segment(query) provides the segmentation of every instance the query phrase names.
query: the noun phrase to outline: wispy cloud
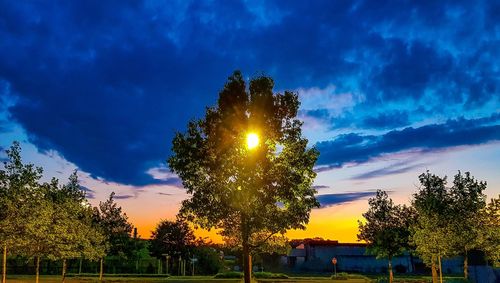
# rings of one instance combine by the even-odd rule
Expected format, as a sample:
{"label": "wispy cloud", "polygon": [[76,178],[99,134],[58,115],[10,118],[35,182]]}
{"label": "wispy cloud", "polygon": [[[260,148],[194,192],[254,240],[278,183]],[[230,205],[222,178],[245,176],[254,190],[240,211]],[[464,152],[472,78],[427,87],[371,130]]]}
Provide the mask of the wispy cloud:
{"label": "wispy cloud", "polygon": [[345,193],[327,194],[320,195],[316,196],[317,200],[320,202],[321,208],[331,207],[332,206],[339,205],[352,202],[358,200],[370,197],[375,195],[377,191],[364,191],[362,192],[349,192]]}
{"label": "wispy cloud", "polygon": [[500,119],[500,114],[492,114],[491,116],[477,119],[453,119],[441,124],[431,124],[416,128],[410,127],[400,130],[393,130],[381,135],[363,135],[354,133],[341,135],[334,140],[318,143],[316,146],[321,153],[316,170],[318,172],[341,167],[349,163],[363,163],[384,155],[397,153],[402,151],[413,150],[429,151],[440,150],[452,147],[468,145],[476,145],[500,140],[500,125],[497,124]]}
{"label": "wispy cloud", "polygon": [[391,175],[404,173],[417,168],[425,166],[425,163],[410,164],[409,162],[399,162],[386,167],[362,173],[354,176],[349,179],[354,180],[363,180]]}

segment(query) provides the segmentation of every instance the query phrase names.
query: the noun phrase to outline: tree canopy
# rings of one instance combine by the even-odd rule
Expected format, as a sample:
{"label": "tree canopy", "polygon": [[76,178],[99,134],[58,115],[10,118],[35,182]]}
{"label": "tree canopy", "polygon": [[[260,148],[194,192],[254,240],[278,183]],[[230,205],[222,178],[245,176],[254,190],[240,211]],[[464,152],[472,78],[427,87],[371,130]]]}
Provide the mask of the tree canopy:
{"label": "tree canopy", "polygon": [[[178,174],[191,197],[183,202],[180,214],[203,228],[221,228],[223,235],[238,238],[246,255],[251,247],[261,243],[251,242],[255,234],[265,232],[270,236],[295,228],[304,228],[308,221],[311,209],[319,206],[312,184],[316,175],[313,168],[318,156],[318,151],[313,148],[308,148],[308,141],[302,135],[302,122],[296,118],[299,107],[298,94],[290,92],[273,93],[274,82],[270,77],[262,76],[251,79],[248,89],[241,73],[237,71],[230,77],[220,93],[217,105],[206,109],[205,118],[191,121],[185,133],[177,133],[173,140],[172,155],[168,161],[171,170]],[[258,147],[253,148],[246,147],[245,139],[250,132],[259,137]],[[249,273],[247,261],[245,273]]]}
{"label": "tree canopy", "polygon": [[408,247],[410,232],[410,228],[415,218],[415,214],[412,209],[403,205],[395,205],[386,192],[381,190],[377,190],[376,196],[369,199],[369,210],[363,214],[365,222],[358,221],[359,229],[358,240],[362,240],[367,242],[369,246],[369,251],[374,254],[379,258],[387,258],[389,262],[389,281],[393,283],[392,258],[403,253]]}

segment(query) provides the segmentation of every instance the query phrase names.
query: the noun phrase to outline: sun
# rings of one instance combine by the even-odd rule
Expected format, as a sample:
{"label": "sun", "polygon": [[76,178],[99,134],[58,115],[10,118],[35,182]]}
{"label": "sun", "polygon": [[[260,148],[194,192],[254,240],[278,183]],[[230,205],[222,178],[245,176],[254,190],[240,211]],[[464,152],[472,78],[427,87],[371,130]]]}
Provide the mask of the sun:
{"label": "sun", "polygon": [[248,133],[247,136],[246,140],[247,144],[247,148],[249,149],[253,149],[259,145],[259,136],[255,133]]}

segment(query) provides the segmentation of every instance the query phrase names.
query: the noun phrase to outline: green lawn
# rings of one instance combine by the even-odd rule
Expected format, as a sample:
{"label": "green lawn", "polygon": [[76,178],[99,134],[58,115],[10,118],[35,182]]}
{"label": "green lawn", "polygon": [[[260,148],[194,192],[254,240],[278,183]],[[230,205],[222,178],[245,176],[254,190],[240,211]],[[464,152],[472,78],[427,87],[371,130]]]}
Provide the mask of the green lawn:
{"label": "green lawn", "polygon": [[[154,277],[104,277],[103,282],[156,282],[179,283],[239,283],[242,281],[238,279],[214,279],[210,276],[180,277],[173,276],[168,278]],[[281,279],[262,279],[258,282],[267,283],[298,283],[302,282],[307,283],[338,283],[342,282],[355,283],[364,283],[368,281],[361,279],[337,280],[332,280],[327,277],[297,277],[299,278]],[[7,283],[31,283],[35,281],[34,276],[29,276],[21,275],[17,276],[8,276]],[[99,282],[96,277],[68,277],[66,280],[67,283],[88,283]],[[44,276],[39,277],[41,278],[40,282],[47,283],[57,283],[61,282],[61,276]]]}

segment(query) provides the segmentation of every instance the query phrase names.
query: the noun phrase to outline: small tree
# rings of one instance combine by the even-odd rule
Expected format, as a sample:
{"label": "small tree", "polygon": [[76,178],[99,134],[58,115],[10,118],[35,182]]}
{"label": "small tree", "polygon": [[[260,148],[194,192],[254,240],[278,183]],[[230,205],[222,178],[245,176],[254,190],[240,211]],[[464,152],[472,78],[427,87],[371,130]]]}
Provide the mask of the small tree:
{"label": "small tree", "polygon": [[6,150],[7,158],[0,173],[0,240],[3,250],[2,277],[2,282],[6,282],[6,262],[8,250],[13,250],[19,253],[28,245],[30,239],[27,230],[30,226],[28,220],[36,219],[33,215],[42,214],[46,211],[44,206],[37,207],[36,202],[40,201],[42,197],[39,193],[39,182],[43,171],[41,167],[36,167],[32,164],[23,164],[21,157],[21,148],[18,142],[14,142],[10,149]]}
{"label": "small tree", "polygon": [[[131,234],[133,228],[132,224],[128,222],[128,216],[122,212],[122,208],[114,201],[114,191],[109,195],[109,199],[104,202],[100,202],[99,207],[94,208],[94,216],[93,214],[94,221],[105,238],[105,244],[102,246],[106,247],[106,254],[111,255],[115,255],[121,257],[126,258],[131,250],[130,247],[132,243]],[[100,262],[100,277],[102,280],[103,268],[103,260],[101,257]]]}
{"label": "small tree", "polygon": [[385,191],[377,190],[376,196],[369,199],[369,210],[362,214],[366,221],[365,223],[358,221],[359,229],[358,240],[362,240],[367,242],[369,246],[369,251],[377,256],[377,258],[388,258],[389,282],[393,283],[393,276],[392,261],[393,257],[400,255],[408,246],[410,233],[409,228],[414,217],[411,209],[403,205],[394,205],[392,199],[390,199]]}
{"label": "small tree", "polygon": [[439,268],[440,277],[442,281],[441,258],[452,254],[451,244],[447,236],[451,232],[449,224],[452,216],[451,205],[452,201],[449,193],[445,186],[447,177],[441,178],[428,172],[420,174],[419,178],[421,185],[418,192],[413,195],[412,204],[417,213],[417,220],[412,227],[413,234],[412,240],[416,247],[416,251],[425,263],[431,266],[433,283],[437,283],[438,279],[437,269]]}
{"label": "small tree", "polygon": [[488,261],[492,263],[494,267],[500,267],[500,194],[497,198],[492,198],[488,204],[482,211],[481,222],[482,226],[481,233],[481,240],[482,238],[480,249],[484,251],[486,255]]}
{"label": "small tree", "polygon": [[483,193],[486,188],[486,182],[479,182],[472,177],[468,171],[463,174],[459,171],[454,178],[453,185],[450,189],[451,205],[451,212],[453,215],[448,223],[451,227],[450,232],[447,236],[452,246],[454,254],[463,256],[464,260],[464,278],[468,280],[468,252],[473,249],[479,248],[481,244],[481,234],[484,228],[481,221],[481,213],[486,205],[486,195]]}
{"label": "small tree", "polygon": [[270,78],[262,76],[251,80],[248,90],[240,72],[235,72],[229,79],[224,88],[219,94],[218,104],[214,107],[208,108],[204,119],[189,122],[186,133],[177,133],[173,141],[173,154],[168,161],[171,170],[179,175],[187,191],[192,197],[184,201],[179,213],[203,228],[219,228],[225,231],[236,230],[243,251],[244,265],[244,281],[249,283],[251,279],[251,250],[261,243],[250,243],[256,233],[268,233],[264,239],[294,228],[303,229],[308,221],[311,209],[320,206],[314,195],[316,191],[312,187],[316,173],[312,170],[319,154],[315,149],[306,147],[308,142],[302,135],[301,128],[302,122],[296,119],[299,103],[297,94],[290,92],[273,94],[274,81]]}
{"label": "small tree", "polygon": [[166,255],[171,256],[176,256],[185,260],[189,255],[195,240],[195,238],[192,228],[184,221],[179,219],[175,221],[161,220],[152,233],[150,250],[153,255],[158,258],[161,258]]}

